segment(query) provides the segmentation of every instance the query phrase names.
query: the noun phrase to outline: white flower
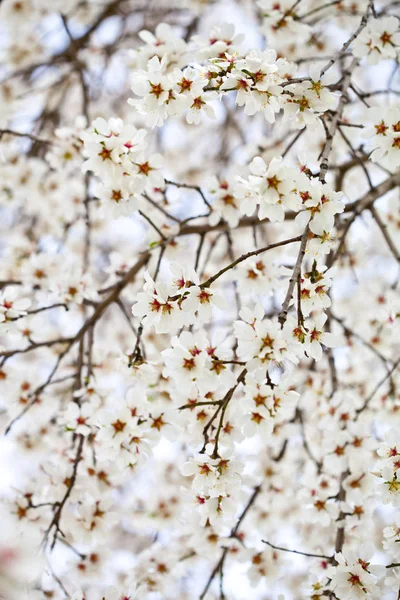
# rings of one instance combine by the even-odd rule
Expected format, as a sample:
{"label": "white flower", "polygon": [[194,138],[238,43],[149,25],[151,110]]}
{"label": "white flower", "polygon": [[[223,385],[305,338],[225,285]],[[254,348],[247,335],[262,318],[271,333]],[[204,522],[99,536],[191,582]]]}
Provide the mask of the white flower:
{"label": "white flower", "polygon": [[364,471],[361,466],[357,471],[353,470],[349,476],[344,479],[343,483],[343,487],[346,491],[346,500],[352,502],[360,504],[369,496],[375,494],[375,487],[376,479],[369,473]]}
{"label": "white flower", "polygon": [[397,516],[392,524],[384,529],[383,532],[384,538],[383,543],[383,547],[390,555],[393,559],[393,562],[399,562],[400,558],[400,516]]}
{"label": "white flower", "polygon": [[366,131],[366,136],[370,137],[369,146],[373,150],[371,154],[371,160],[375,162],[380,162],[390,169],[397,169],[400,165],[400,109],[393,107],[386,110],[376,107],[371,107],[367,112],[367,119],[373,124]]}
{"label": "white flower", "polygon": [[161,126],[165,120],[169,115],[180,114],[185,110],[187,103],[187,99],[185,95],[179,93],[179,86],[176,85],[177,76],[176,71],[171,74],[166,73],[167,63],[167,57],[163,56],[160,60],[157,56],[153,56],[147,63],[147,69],[135,72],[132,78],[132,91],[137,95],[141,97],[140,99],[129,99],[128,101],[139,113],[149,116],[150,126]]}
{"label": "white flower", "polygon": [[80,269],[75,266],[68,260],[65,265],[63,271],[59,272],[53,279],[50,288],[57,295],[61,302],[68,304],[73,303],[78,304],[82,304],[85,299],[92,300],[97,300],[98,296],[90,273],[85,273]]}
{"label": "white flower", "polygon": [[166,367],[163,372],[165,377],[171,377],[175,382],[178,389],[183,380],[187,386],[194,384],[200,393],[208,393],[221,387],[227,390],[234,382],[234,377],[228,366],[224,364],[224,360],[228,360],[231,356],[231,352],[226,350],[223,345],[224,339],[221,344],[215,344],[209,341],[203,332],[198,332],[194,334],[187,332],[182,332],[179,337],[172,338],[171,343],[172,347],[162,352]]}
{"label": "white flower", "polygon": [[201,121],[201,116],[203,112],[208,118],[215,119],[215,113],[213,108],[210,103],[217,98],[217,94],[214,92],[206,92],[208,91],[197,94],[199,95],[191,95],[188,105],[188,110],[186,114],[186,119],[189,124],[199,124]]}
{"label": "white flower", "polygon": [[210,287],[207,288],[198,286],[193,286],[188,289],[188,294],[182,305],[183,310],[187,312],[189,311],[196,316],[199,323],[204,323],[210,320],[212,315],[212,310],[214,306],[222,310],[226,308],[226,303],[220,292],[216,291]]}
{"label": "white flower", "polygon": [[318,181],[310,181],[303,173],[299,180],[297,193],[305,210],[299,213],[296,218],[296,222],[303,228],[310,221],[310,230],[317,235],[322,235],[332,230],[334,223],[336,214],[343,212],[344,204],[340,199],[342,195],[341,193],[332,191],[327,185],[324,185]]}
{"label": "white flower", "polygon": [[271,294],[280,287],[281,268],[276,265],[268,256],[260,256],[243,261],[239,266],[233,277],[238,281],[240,293],[246,296],[252,294],[258,294],[267,295]]}
{"label": "white flower", "polygon": [[255,212],[256,208],[259,203],[259,195],[254,187],[251,182],[239,176],[238,175],[234,191],[235,195],[240,202],[240,209],[243,214],[251,216]]}
{"label": "white flower", "polygon": [[116,181],[115,186],[110,183],[106,185],[99,183],[96,187],[94,194],[100,201],[106,215],[116,218],[122,215],[128,215],[136,210],[140,209],[142,205],[142,201],[140,196],[132,193],[131,188],[132,182],[127,178],[121,180],[120,185],[119,186]]}
{"label": "white flower", "polygon": [[331,579],[329,586],[335,593],[336,595],[344,600],[365,599],[379,598],[380,594],[379,581],[386,571],[384,567],[374,565],[370,562],[375,552],[375,546],[371,543],[367,543],[360,546],[358,551],[348,551],[344,554],[338,553],[334,556],[338,563],[336,567],[329,567],[328,575]]}
{"label": "white flower", "polygon": [[6,321],[16,319],[27,314],[27,310],[31,305],[31,300],[27,298],[21,297],[17,286],[9,286],[0,292],[0,323]]}
{"label": "white flower", "polygon": [[330,109],[334,109],[338,99],[338,93],[332,92],[326,87],[334,83],[337,78],[332,70],[330,70],[321,76],[321,70],[318,64],[315,63],[310,65],[309,72],[311,80],[307,85],[308,96],[314,97],[314,105],[317,106],[319,111],[324,112]]}
{"label": "white flower", "polygon": [[263,112],[266,120],[270,123],[275,122],[275,114],[279,112],[282,105],[280,96],[282,92],[282,88],[278,85],[282,80],[278,73],[278,66],[276,62],[276,52],[270,48],[264,51],[256,50],[246,55],[243,59],[236,61],[233,68],[231,63],[231,68],[227,72],[227,76],[220,88],[222,90],[230,90],[234,89],[238,90],[236,98],[236,103],[240,106],[244,106],[244,112],[248,115],[253,115],[258,112]]}
{"label": "white flower", "polygon": [[377,452],[379,456],[386,460],[386,464],[391,465],[395,462],[400,460],[400,432],[394,429],[390,429],[385,433],[384,438],[384,442],[380,443]]}
{"label": "white flower", "polygon": [[111,509],[113,502],[111,498],[107,495],[103,494],[101,500],[88,495],[78,507],[78,513],[76,517],[76,533],[78,537],[82,542],[92,542],[96,540],[101,540],[106,533],[112,526],[116,524],[118,518],[116,513]]}
{"label": "white flower", "polygon": [[271,434],[275,426],[286,419],[290,419],[293,415],[299,396],[297,392],[287,389],[283,380],[277,385],[272,386],[265,380],[257,381],[256,377],[247,375],[245,385],[245,397],[241,403],[240,410],[244,415],[244,423],[243,430],[246,436],[250,437],[259,434],[263,436]]}
{"label": "white flower", "polygon": [[286,202],[290,206],[293,201],[294,195],[293,191],[295,186],[293,170],[283,165],[281,157],[273,158],[268,167],[261,157],[255,157],[250,165],[250,173],[249,182],[254,188],[258,196],[258,202],[260,206],[258,215],[261,220],[267,218],[274,222],[284,220],[284,207]]}
{"label": "white flower", "polygon": [[100,429],[98,435],[100,441],[108,446],[119,446],[130,437],[132,428],[135,426],[135,422],[128,407],[122,405],[122,406],[113,407],[113,410],[106,409],[100,412],[97,418]]}
{"label": "white flower", "polygon": [[244,41],[244,34],[235,34],[235,27],[230,23],[222,23],[221,25],[217,25],[212,28],[208,39],[204,39],[200,36],[194,36],[193,40],[199,48],[198,52],[201,59],[222,56],[228,51],[232,53],[236,51],[239,45]]}
{"label": "white flower", "polygon": [[187,323],[189,318],[188,312],[183,310],[181,305],[186,301],[181,294],[170,297],[170,293],[174,293],[172,286],[160,282],[155,284],[148,273],[146,271],[144,291],[137,294],[135,303],[132,308],[132,314],[141,318],[145,317],[147,324],[155,327],[157,333],[164,333],[177,330],[181,326]]}
{"label": "white flower", "polygon": [[380,494],[382,501],[386,504],[391,504],[394,506],[400,505],[400,479],[397,475],[392,466],[384,466],[381,471],[380,476],[381,478],[379,482],[378,493]]}
{"label": "white flower", "polygon": [[156,27],[154,33],[147,30],[141,30],[138,34],[140,38],[145,44],[136,49],[130,51],[130,55],[135,68],[139,67],[144,68],[151,57],[157,56],[161,59],[165,55],[168,61],[167,68],[171,67],[182,66],[186,63],[185,58],[187,47],[186,43],[180,36],[176,34],[172,27],[166,23],[159,23]]}
{"label": "white flower", "polygon": [[312,320],[306,321],[305,328],[306,333],[303,347],[307,355],[318,361],[322,356],[322,349],[321,344],[327,347],[332,348],[340,346],[341,341],[339,337],[329,332],[324,332],[323,327],[326,321],[327,317],[326,313],[321,313]]}
{"label": "white flower", "polygon": [[389,16],[369,20],[368,24],[353,42],[353,55],[359,58],[366,56],[368,57],[368,63],[372,65],[376,64],[381,60],[396,58],[400,41],[399,23],[397,18],[393,16]]}
{"label": "white flower", "polygon": [[319,496],[314,496],[309,499],[309,503],[305,504],[305,515],[308,520],[323,527],[329,527],[337,520],[339,513],[339,509],[336,503],[332,500],[328,500],[324,498],[320,498]]}
{"label": "white flower", "polygon": [[92,403],[85,402],[80,406],[75,402],[69,402],[67,409],[63,414],[62,421],[67,429],[81,435],[89,435],[91,431],[91,427],[93,424],[93,416],[95,408]]}
{"label": "white flower", "polygon": [[212,198],[212,211],[209,220],[210,225],[216,225],[222,218],[233,228],[237,226],[241,215],[239,208],[239,199],[235,197],[234,187],[228,180],[219,180],[215,177],[208,182],[208,191]]}
{"label": "white flower", "polygon": [[[154,188],[160,188],[164,187],[164,179],[160,171],[163,166],[163,157],[159,154],[154,154],[147,157],[141,153],[134,158],[134,164],[136,168],[136,173],[133,167],[133,175],[136,175],[138,179],[141,179],[145,187],[149,189]],[[135,177],[131,185],[133,191],[140,191],[140,188],[136,190],[135,187]]]}
{"label": "white flower", "polygon": [[[323,310],[331,306],[331,300],[328,293],[332,283],[325,265],[318,266],[316,261],[315,261],[310,271],[303,274],[301,279],[300,292],[301,309],[304,316],[308,316],[312,311]],[[285,270],[289,278],[292,271],[288,270]],[[297,297],[294,304],[297,305]],[[296,291],[296,298],[297,296],[297,289]]]}

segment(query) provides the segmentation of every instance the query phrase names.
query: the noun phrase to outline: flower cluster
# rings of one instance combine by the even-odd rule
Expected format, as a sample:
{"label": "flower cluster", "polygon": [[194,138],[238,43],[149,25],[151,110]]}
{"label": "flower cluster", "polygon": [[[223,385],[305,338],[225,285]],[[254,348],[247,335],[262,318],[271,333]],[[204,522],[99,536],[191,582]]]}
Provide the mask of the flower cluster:
{"label": "flower cluster", "polygon": [[241,201],[240,207],[244,214],[252,215],[258,205],[258,216],[260,220],[268,218],[272,222],[285,220],[285,209],[297,212],[296,221],[303,229],[309,223],[310,229],[320,241],[321,246],[329,238],[333,228],[335,215],[343,211],[344,204],[341,200],[342,193],[334,191],[327,186],[309,176],[303,171],[288,167],[283,163],[280,157],[273,158],[268,167],[261,157],[255,157],[249,167],[251,174],[247,180],[240,178],[236,188],[236,195]]}
{"label": "flower cluster", "polygon": [[381,458],[379,466],[379,474],[382,485],[380,487],[380,493],[384,502],[392,504],[396,506],[400,504],[400,481],[399,477],[400,465],[400,452],[399,433],[395,430],[390,430],[385,436],[385,441],[378,447],[378,453]]}
{"label": "flower cluster", "polygon": [[132,79],[132,91],[142,99],[130,99],[129,103],[141,114],[149,116],[151,126],[161,126],[168,116],[179,115],[186,111],[186,119],[188,123],[200,123],[202,111],[209,117],[213,118],[214,112],[210,103],[216,97],[214,93],[203,91],[208,82],[199,78],[199,72],[189,66],[183,70],[175,69],[170,73],[166,72],[167,61],[164,56],[161,60],[155,56],[148,62],[146,70],[137,71]]}
{"label": "flower cluster", "polygon": [[[129,103],[141,114],[148,115],[152,126],[161,126],[168,117],[185,113],[187,123],[200,123],[202,112],[212,119],[215,115],[211,102],[219,96],[236,90],[235,104],[244,107],[245,114],[251,116],[261,112],[269,123],[275,123],[277,113],[284,109],[289,118],[293,118],[297,127],[312,126],[318,122],[319,115],[335,106],[338,95],[329,89],[332,79],[331,75],[321,76],[317,65],[310,66],[309,76],[296,81],[296,65],[277,57],[276,51],[270,48],[263,51],[257,49],[243,55],[237,52],[243,37],[235,35],[232,25],[212,30],[209,43],[205,45],[203,39],[195,37],[193,41],[197,48],[197,53],[202,64],[201,68],[171,69],[170,65],[182,62],[173,58],[178,48],[176,44],[160,44],[165,53],[160,57],[159,49],[148,62],[146,68],[136,72],[132,80],[132,90],[141,99],[130,99]],[[187,51],[185,43],[180,48],[183,53]],[[172,51],[172,57],[168,51],[170,47]],[[143,54],[149,49],[145,46]]]}
{"label": "flower cluster", "polygon": [[145,152],[146,148],[145,138],[148,133],[143,129],[137,129],[132,125],[127,125],[120,119],[110,119],[108,122],[100,118],[93,122],[90,130],[83,133],[84,151],[87,158],[84,164],[84,170],[94,172],[101,180],[95,193],[100,200],[105,211],[120,214],[128,214],[141,208],[143,193],[150,192],[155,188],[163,187],[164,180],[160,170],[163,165],[162,157],[158,154],[149,155]]}
{"label": "flower cluster", "polygon": [[376,65],[380,60],[396,59],[399,50],[400,42],[400,32],[398,19],[393,16],[371,19],[365,28],[353,43],[352,51],[355,57],[362,58],[366,56],[369,64]]}
{"label": "flower cluster", "polygon": [[391,170],[399,168],[400,162],[400,108],[390,108],[383,113],[382,108],[374,107],[368,110],[367,117],[370,124],[366,134],[369,139],[370,148],[373,150],[371,154],[371,160],[375,162],[379,162]]}
{"label": "flower cluster", "polygon": [[[262,23],[261,30],[272,46],[285,56],[296,56],[296,50],[298,45],[306,41],[310,44],[313,32],[311,27],[299,18],[297,6],[289,0],[285,0],[277,2],[273,0],[260,0],[256,3],[259,7],[262,17]],[[298,9],[305,12],[310,6],[309,1]]]}
{"label": "flower cluster", "polygon": [[226,347],[228,340],[223,340],[214,339],[211,343],[202,331],[194,333],[182,332],[179,337],[171,338],[171,348],[162,351],[165,365],[164,376],[169,377],[174,381],[177,392],[182,391],[180,386],[184,382],[186,390],[195,388],[195,395],[199,394],[205,397],[211,393],[215,394],[219,391],[230,388],[234,382],[233,373],[227,368],[232,358],[232,351]]}
{"label": "flower cluster", "polygon": [[359,548],[358,552],[354,551],[345,556],[341,554],[334,555],[339,565],[331,570],[332,579],[330,585],[337,595],[345,600],[349,600],[355,598],[379,598],[381,593],[379,585],[379,581],[385,573],[385,567],[377,565],[371,564],[371,560],[375,552],[374,544],[365,544]]}
{"label": "flower cluster", "polygon": [[213,306],[224,309],[225,303],[219,292],[199,284],[199,277],[193,269],[183,269],[178,265],[171,264],[172,277],[168,281],[155,283],[148,273],[146,273],[144,291],[137,294],[137,301],[132,308],[132,313],[136,316],[145,319],[147,325],[152,325],[157,333],[175,332],[181,327],[195,322],[199,324],[206,323],[211,319]]}
{"label": "flower cluster", "polygon": [[211,205],[212,211],[209,219],[210,225],[215,225],[222,219],[224,220],[233,228],[238,225],[240,218],[243,213],[240,206],[239,200],[236,196],[235,189],[235,181],[233,177],[226,179],[219,180],[215,177],[208,182],[207,187],[208,194],[211,198]]}
{"label": "flower cluster", "polygon": [[[0,97],[0,451],[2,456],[0,490],[0,597],[5,600],[132,600],[246,598],[372,600],[397,598],[400,585],[400,475],[399,250],[400,246],[399,173],[400,128],[397,3],[386,0],[277,0],[166,3],[156,0],[138,8],[136,0],[81,1],[75,0],[4,0],[0,1],[1,66]],[[225,11],[235,25],[221,20]]]}
{"label": "flower cluster", "polygon": [[193,476],[192,487],[196,495],[197,510],[203,525],[210,523],[214,528],[225,527],[234,521],[237,506],[234,500],[241,486],[241,473],[244,467],[240,463],[225,456],[214,458],[206,453],[196,456],[182,465],[181,471],[184,476]]}
{"label": "flower cluster", "polygon": [[264,437],[272,434],[275,426],[293,417],[299,396],[298,392],[288,389],[284,382],[280,380],[279,385],[272,384],[267,380],[262,380],[259,372],[254,376],[247,376],[246,380],[244,400],[240,407],[240,411],[244,416],[242,417],[244,422],[243,429],[245,437],[251,437],[258,434]]}

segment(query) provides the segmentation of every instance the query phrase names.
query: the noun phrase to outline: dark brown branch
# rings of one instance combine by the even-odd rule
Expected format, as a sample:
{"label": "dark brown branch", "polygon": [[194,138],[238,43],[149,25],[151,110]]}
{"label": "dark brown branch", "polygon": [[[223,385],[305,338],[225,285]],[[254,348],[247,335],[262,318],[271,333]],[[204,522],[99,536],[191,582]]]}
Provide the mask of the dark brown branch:
{"label": "dark brown branch", "polygon": [[68,484],[67,489],[61,501],[57,505],[57,509],[50,524],[45,533],[44,538],[44,544],[47,545],[48,536],[54,526],[55,530],[53,541],[50,548],[53,549],[57,540],[58,533],[60,532],[60,522],[63,509],[67,501],[71,494],[75,484],[77,476],[79,464],[82,458],[82,453],[84,441],[85,439],[83,435],[77,435],[78,442],[77,449],[70,478],[68,478]]}
{"label": "dark brown branch", "polygon": [[202,283],[200,287],[205,288],[209,287],[213,283],[220,277],[225,273],[239,264],[244,261],[253,256],[256,256],[269,250],[287,245],[292,243],[301,242],[303,236],[297,236],[297,237],[288,239],[283,241],[274,243],[259,249],[244,254],[209,278],[206,282]]}
{"label": "dark brown branch", "polygon": [[332,557],[326,555],[310,553],[291,549],[284,548],[273,544],[268,541],[264,540],[261,541],[273,549],[286,552],[293,553],[309,557],[317,558],[321,558],[330,561],[332,560]]}

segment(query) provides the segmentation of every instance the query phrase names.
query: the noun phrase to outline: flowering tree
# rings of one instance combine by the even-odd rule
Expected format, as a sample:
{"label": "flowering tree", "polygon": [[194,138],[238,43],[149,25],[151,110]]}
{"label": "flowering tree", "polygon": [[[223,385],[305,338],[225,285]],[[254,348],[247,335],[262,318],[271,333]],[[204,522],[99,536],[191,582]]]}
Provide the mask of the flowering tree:
{"label": "flowering tree", "polygon": [[389,599],[400,596],[400,457],[400,299],[398,290],[400,254],[400,150],[399,3],[391,0],[292,0],[159,2],[66,0],[2,0],[0,7],[2,58],[0,89],[1,213],[0,349],[1,471],[0,598],[98,600]]}

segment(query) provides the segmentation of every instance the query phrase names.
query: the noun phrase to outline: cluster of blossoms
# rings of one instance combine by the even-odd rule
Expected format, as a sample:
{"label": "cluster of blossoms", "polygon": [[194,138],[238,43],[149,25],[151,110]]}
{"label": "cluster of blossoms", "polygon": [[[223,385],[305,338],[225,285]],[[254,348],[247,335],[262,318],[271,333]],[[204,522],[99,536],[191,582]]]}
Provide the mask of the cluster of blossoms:
{"label": "cluster of blossoms", "polygon": [[143,193],[150,192],[155,188],[163,187],[164,180],[160,170],[163,164],[162,157],[158,154],[149,155],[145,152],[146,148],[145,138],[148,133],[143,129],[137,129],[132,125],[127,125],[120,119],[110,119],[108,122],[100,118],[93,122],[91,130],[83,133],[82,137],[87,158],[84,164],[84,169],[92,171],[102,180],[95,193],[96,197],[100,199],[103,207],[107,210],[113,210],[119,214],[129,214],[141,208]]}
{"label": "cluster of blossoms", "polygon": [[240,492],[241,484],[241,479],[240,475],[243,469],[243,465],[225,456],[214,458],[208,454],[204,453],[193,458],[182,466],[181,471],[184,476],[193,476],[192,487],[195,494],[195,501],[202,525],[210,524],[216,530],[222,529],[234,524],[234,518],[237,512],[237,504],[235,500]]}
{"label": "cluster of blossoms", "polygon": [[10,287],[6,287],[0,294],[0,323],[5,323],[16,320],[27,315],[27,310],[31,305],[31,300],[28,298],[21,297],[17,289]]}
{"label": "cluster of blossoms", "polygon": [[[70,0],[3,0],[0,4],[1,64],[0,73],[0,414],[2,462],[0,488],[0,598],[6,600],[175,600],[272,597],[278,600],[393,600],[400,590],[400,426],[399,173],[400,128],[397,3],[390,0],[256,0],[249,2],[152,2],[138,9],[135,0],[107,0],[103,3]],[[220,22],[222,11],[228,12],[233,24]]]}
{"label": "cluster of blossoms", "polygon": [[327,347],[334,347],[341,344],[339,338],[328,332],[322,331],[327,317],[324,313],[315,314],[312,319],[303,320],[299,323],[292,318],[288,319],[282,329],[278,321],[267,319],[262,319],[262,308],[256,305],[252,310],[245,308],[239,313],[243,320],[235,322],[235,331],[238,341],[238,354],[242,359],[247,361],[247,367],[253,369],[268,368],[271,363],[279,364],[287,360],[296,364],[299,358],[305,354],[317,360],[321,358],[322,354],[321,344]]}
{"label": "cluster of blossoms", "polygon": [[371,19],[367,25],[355,41],[353,45],[353,53],[355,57],[362,58],[366,56],[369,64],[374,65],[378,64],[380,60],[396,59],[400,50],[400,40],[399,23],[397,18],[395,16]]}
{"label": "cluster of blossoms", "polygon": [[[297,127],[317,125],[319,115],[335,107],[338,94],[330,91],[329,86],[333,81],[331,75],[321,76],[319,68],[315,65],[309,68],[309,76],[298,81],[294,79],[296,74],[296,65],[278,57],[274,49],[254,50],[247,54],[239,54],[239,48],[244,37],[235,35],[233,26],[216,27],[211,33],[208,41],[194,36],[191,52],[198,56],[201,67],[172,68],[183,60],[175,57],[177,46],[172,39],[171,44],[161,44],[164,53],[160,58],[160,49],[148,62],[146,68],[135,73],[132,79],[132,91],[141,99],[129,99],[130,103],[143,115],[148,115],[152,126],[161,126],[169,116],[185,114],[188,123],[200,123],[202,113],[211,118],[215,116],[211,102],[231,91],[236,91],[235,104],[244,107],[245,114],[251,116],[261,111],[267,122],[274,123],[277,115],[283,108],[286,115],[294,120]],[[186,57],[189,48],[185,45],[180,49]],[[141,55],[150,55],[150,49],[147,45]],[[150,39],[150,47],[159,43]],[[171,48],[172,56],[168,55]]]}
{"label": "cluster of blossoms", "polygon": [[215,177],[208,182],[207,188],[208,194],[211,199],[212,211],[208,221],[212,225],[217,225],[222,218],[233,228],[236,227],[239,223],[240,218],[243,214],[240,207],[240,202],[237,196],[235,188],[235,180],[233,176],[228,180],[225,179],[219,180]]}
{"label": "cluster of blossoms", "polygon": [[375,549],[373,544],[364,544],[356,551],[349,552],[347,556],[343,556],[341,553],[334,556],[339,565],[327,572],[333,576],[330,585],[337,595],[344,600],[349,600],[353,598],[379,598],[381,593],[378,583],[385,573],[385,567],[377,565],[371,564]]}
{"label": "cluster of blossoms", "polygon": [[221,309],[225,308],[225,303],[220,293],[216,293],[203,285],[199,285],[199,278],[193,269],[182,269],[179,265],[171,263],[170,267],[173,277],[172,281],[155,283],[148,273],[145,275],[146,283],[143,291],[137,295],[137,302],[132,308],[132,313],[136,316],[145,319],[147,325],[152,325],[157,333],[175,332],[180,328],[186,325],[190,325],[195,322],[200,325],[207,322],[211,319],[213,305]]}
{"label": "cluster of blossoms", "polygon": [[194,333],[182,332],[179,337],[171,338],[171,348],[162,351],[165,365],[164,376],[175,381],[177,395],[183,392],[179,385],[183,382],[186,389],[195,388],[195,395],[200,394],[206,397],[208,393],[215,393],[224,389],[229,389],[234,383],[234,376],[225,363],[229,364],[233,357],[230,349],[226,347],[229,340],[223,340],[214,339],[211,343],[202,331]]}
{"label": "cluster of blossoms", "polygon": [[378,453],[382,459],[379,465],[379,475],[383,484],[380,491],[383,499],[385,503],[391,503],[397,506],[400,501],[400,481],[398,477],[400,468],[400,459],[399,436],[399,432],[395,430],[390,430],[385,437],[385,441],[378,449]]}
{"label": "cluster of blossoms", "polygon": [[390,170],[396,170],[400,165],[400,109],[395,107],[389,109],[383,113],[381,108],[373,107],[368,110],[367,118],[370,125],[366,133],[371,150],[372,148],[371,160],[375,162],[379,162]]}
{"label": "cluster of blossoms", "polygon": [[343,211],[344,204],[341,200],[342,194],[339,192],[335,192],[326,185],[306,174],[303,169],[299,171],[293,168],[288,168],[282,161],[281,157],[274,158],[267,167],[262,157],[257,157],[249,164],[250,174],[248,180],[240,179],[236,191],[237,196],[241,199],[241,210],[248,215],[252,215],[259,205],[258,215],[259,219],[268,219],[273,222],[282,222],[285,217],[285,209],[297,212],[296,221],[303,228],[309,221],[311,230],[321,241],[321,246],[329,237],[333,228],[335,215]]}
{"label": "cluster of blossoms", "polygon": [[279,385],[271,384],[268,380],[263,382],[258,371],[254,376],[248,376],[246,380],[245,393],[244,400],[239,411],[245,414],[240,416],[244,423],[243,428],[243,432],[246,437],[251,437],[257,434],[263,437],[272,434],[276,425],[293,418],[299,395],[298,393],[290,389],[281,381]]}
{"label": "cluster of blossoms", "polygon": [[[289,0],[285,0],[278,2],[274,2],[271,0],[259,0],[258,5],[262,15],[262,23],[261,30],[274,48],[285,56],[296,56],[295,49],[300,40],[307,41],[312,37],[312,28],[306,23],[301,21],[298,17],[296,9],[296,5],[291,4]],[[306,2],[299,9],[302,13],[306,13],[311,7],[310,2]]]}
{"label": "cluster of blossoms", "polygon": [[189,66],[183,70],[176,69],[169,73],[165,73],[167,62],[164,57],[160,60],[157,56],[148,61],[147,69],[136,73],[132,79],[132,91],[143,99],[130,99],[130,104],[143,115],[150,115],[150,126],[161,126],[168,116],[179,115],[186,111],[186,119],[188,123],[200,123],[202,111],[209,117],[214,118],[214,112],[210,103],[217,96],[211,92],[203,91],[208,81],[199,79],[199,72]]}

